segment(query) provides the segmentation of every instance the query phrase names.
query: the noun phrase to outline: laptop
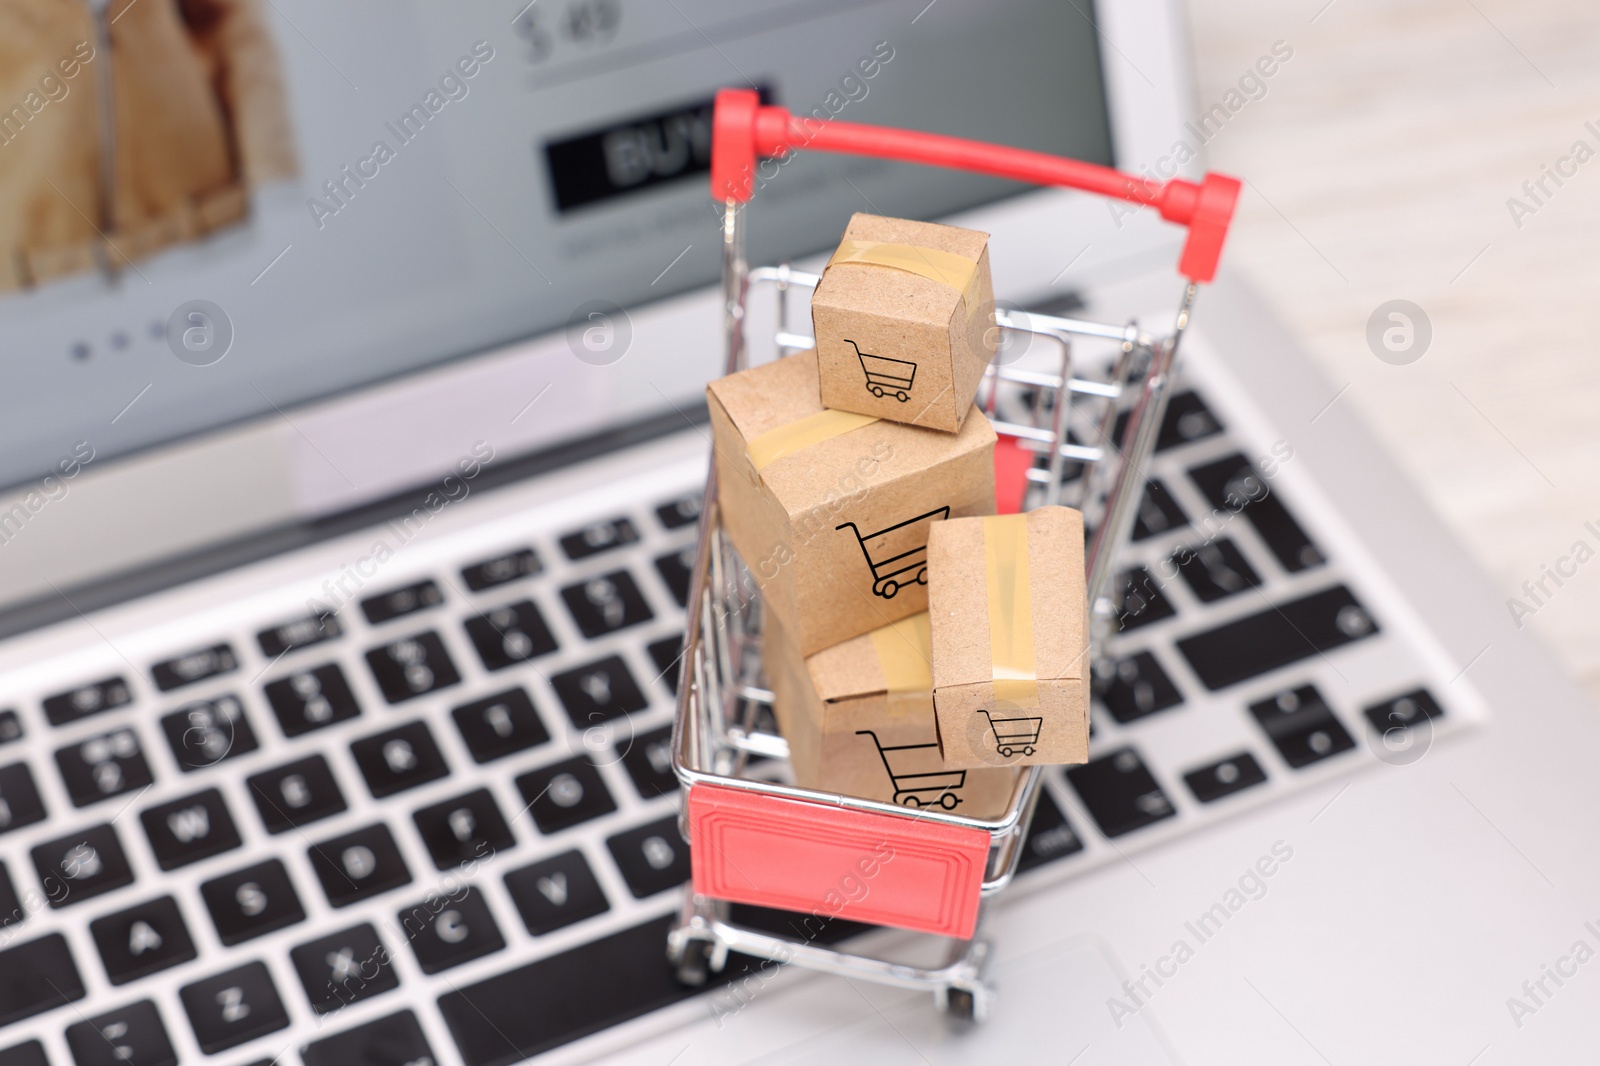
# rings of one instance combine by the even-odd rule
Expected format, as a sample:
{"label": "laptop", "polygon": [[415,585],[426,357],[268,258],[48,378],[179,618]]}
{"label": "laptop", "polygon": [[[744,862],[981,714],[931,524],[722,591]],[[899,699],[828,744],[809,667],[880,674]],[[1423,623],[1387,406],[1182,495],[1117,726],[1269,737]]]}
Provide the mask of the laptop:
{"label": "laptop", "polygon": [[[1047,772],[1017,879],[987,910],[994,1009],[982,1026],[943,1021],[929,996],[737,959],[697,988],[678,983],[664,946],[689,871],[668,744],[708,441],[702,386],[720,371],[719,210],[707,197],[709,102],[717,87],[743,85],[816,120],[900,125],[1054,152],[1157,177],[1198,176],[1210,102],[1194,99],[1179,5],[1157,0],[1091,6],[1027,0],[735,4],[724,0],[419,3],[58,4],[28,25],[0,120],[0,204],[8,246],[0,318],[8,374],[0,436],[0,990],[0,1066],[579,1063],[1275,1063],[1576,1061],[1589,1038],[1600,862],[1576,842],[1593,821],[1595,717],[1271,314],[1229,269],[1202,291],[1132,538],[1118,567],[1124,607],[1095,700],[1090,763]],[[1009,307],[1166,330],[1180,294],[1178,230],[1085,196],[872,161],[801,154],[762,169],[749,221],[753,261],[815,267],[855,210],[949,221],[991,233],[996,296]],[[840,930],[840,948],[922,959],[942,946],[890,930]],[[1231,509],[1228,488],[1253,467],[1270,489]],[[749,324],[753,352],[772,351],[772,316]],[[780,932],[793,916],[748,913]]]}

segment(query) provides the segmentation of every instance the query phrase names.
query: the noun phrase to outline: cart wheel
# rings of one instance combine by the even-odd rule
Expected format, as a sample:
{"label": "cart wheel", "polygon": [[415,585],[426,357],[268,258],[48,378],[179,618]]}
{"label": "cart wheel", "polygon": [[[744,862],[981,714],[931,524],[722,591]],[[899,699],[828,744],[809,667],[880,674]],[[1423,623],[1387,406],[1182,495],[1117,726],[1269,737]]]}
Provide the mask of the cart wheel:
{"label": "cart wheel", "polygon": [[909,398],[907,393],[902,391],[895,394],[897,399],[902,403],[907,402]]}
{"label": "cart wheel", "polygon": [[1014,754],[1014,750],[1010,747],[1002,746],[997,749],[1001,756],[1009,758]]}
{"label": "cart wheel", "polygon": [[1023,754],[1030,757],[1034,755],[1035,751],[1033,747],[1030,746],[1023,749]]}
{"label": "cart wheel", "polygon": [[920,569],[916,577],[916,581],[918,584],[925,585],[927,584],[927,571],[925,567]]}
{"label": "cart wheel", "polygon": [[891,599],[895,596],[899,589],[899,583],[892,581],[887,581],[881,587],[878,593],[882,598]]}
{"label": "cart wheel", "polygon": [[971,990],[951,988],[946,991],[941,1005],[944,1011],[951,1019],[966,1022],[974,1022],[978,1021],[977,1010],[977,999]]}
{"label": "cart wheel", "polygon": [[954,810],[956,806],[960,803],[960,799],[954,793],[946,792],[941,795],[939,802],[940,806],[947,810]]}
{"label": "cart wheel", "polygon": [[884,390],[875,386],[869,387],[869,391],[875,398],[883,398],[884,394]]}
{"label": "cart wheel", "polygon": [[914,795],[909,795],[899,802],[903,806],[919,808],[923,806],[921,799]]}
{"label": "cart wheel", "polygon": [[669,961],[675,965],[675,975],[678,982],[686,986],[699,988],[707,982],[710,967],[709,962],[711,946],[708,942],[700,940],[690,940],[679,958],[672,958],[673,953],[669,952]]}

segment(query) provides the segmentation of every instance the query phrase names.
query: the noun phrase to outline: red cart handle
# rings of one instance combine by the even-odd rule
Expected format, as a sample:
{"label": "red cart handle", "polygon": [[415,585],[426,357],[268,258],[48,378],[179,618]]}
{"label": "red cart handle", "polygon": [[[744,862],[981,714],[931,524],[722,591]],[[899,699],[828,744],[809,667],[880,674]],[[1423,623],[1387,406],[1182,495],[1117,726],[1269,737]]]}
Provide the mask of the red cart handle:
{"label": "red cart handle", "polygon": [[757,92],[746,89],[722,89],[715,98],[710,191],[717,200],[745,202],[752,198],[757,160],[782,155],[798,147],[911,162],[984,173],[1042,185],[1070,187],[1157,208],[1164,219],[1187,226],[1189,231],[1179,264],[1179,273],[1196,283],[1212,281],[1242,184],[1234,178],[1207,172],[1200,185],[1180,178],[1161,183],[1097,165],[1033,151],[928,133],[836,121],[819,124],[795,117],[786,108],[761,104]]}

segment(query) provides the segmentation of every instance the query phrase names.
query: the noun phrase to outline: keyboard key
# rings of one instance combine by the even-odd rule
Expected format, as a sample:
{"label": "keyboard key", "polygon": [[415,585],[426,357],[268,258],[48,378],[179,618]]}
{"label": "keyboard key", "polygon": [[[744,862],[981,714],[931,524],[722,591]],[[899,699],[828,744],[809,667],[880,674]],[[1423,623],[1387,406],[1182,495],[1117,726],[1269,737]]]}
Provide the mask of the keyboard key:
{"label": "keyboard key", "polygon": [[133,883],[133,873],[115,830],[110,824],[102,824],[35,846],[30,853],[45,894],[52,907],[57,909],[76,904]]}
{"label": "keyboard key", "polygon": [[516,783],[540,831],[548,835],[616,810],[615,802],[606,788],[595,765],[586,758],[578,757],[530,772],[516,778]]}
{"label": "keyboard key", "polygon": [[471,591],[478,592],[540,573],[543,566],[532,548],[522,548],[464,567],[460,572],[464,582]]}
{"label": "keyboard key", "polygon": [[1147,482],[1136,514],[1132,532],[1132,540],[1139,541],[1186,527],[1190,521],[1161,480],[1152,479]]}
{"label": "keyboard key", "polygon": [[647,650],[658,671],[658,681],[666,686],[675,696],[678,688],[683,652],[683,639],[680,635],[650,643]]}
{"label": "keyboard key", "polygon": [[[372,925],[364,923],[296,947],[290,951],[291,960],[304,987],[312,1008],[319,1014],[328,1014],[354,1002],[358,1002],[397,988],[399,981],[393,970],[391,959]],[[369,1061],[356,1058],[347,1061],[355,1063]]]}
{"label": "keyboard key", "polygon": [[[1156,441],[1156,451],[1163,451],[1182,444],[1212,436],[1222,432],[1222,425],[1192,390],[1172,395]],[[1121,441],[1129,415],[1125,412],[1118,416],[1115,431],[1115,439]]]}
{"label": "keyboard key", "polygon": [[1133,748],[1123,748],[1080,765],[1067,767],[1068,779],[1104,835],[1113,838],[1175,815],[1174,807]]}
{"label": "keyboard key", "polygon": [[625,570],[619,570],[561,589],[561,596],[576,624],[587,639],[594,639],[649,620],[654,617],[630,573]]}
{"label": "keyboard key", "polygon": [[518,687],[455,708],[451,713],[464,742],[477,763],[482,764],[548,742],[550,736],[525,690]]}
{"label": "keyboard key", "polygon": [[176,761],[184,772],[192,772],[256,750],[259,744],[240,701],[232,695],[225,695],[214,699],[190,703],[160,720]]}
{"label": "keyboard key", "polygon": [[390,831],[384,823],[378,823],[323,842],[308,849],[308,855],[331,906],[340,908],[410,883],[411,877]]}
{"label": "keyboard key", "polygon": [[1041,787],[1029,831],[1023,843],[1023,848],[1018,867],[1020,873],[1084,850],[1083,844],[1047,791]]}
{"label": "keyboard key", "polygon": [[573,724],[581,730],[619,716],[645,709],[649,705],[620,656],[613,655],[590,664],[553,676],[550,680]]}
{"label": "keyboard key", "polygon": [[679,831],[677,815],[672,815],[652,823],[607,838],[607,845],[633,896],[641,899],[684,883],[690,876],[690,850]]}
{"label": "keyboard key", "polygon": [[1159,584],[1147,568],[1139,567],[1125,572],[1121,578],[1122,596],[1117,615],[1119,630],[1128,631],[1172,616],[1177,612],[1162,593]]}
{"label": "keyboard key", "polygon": [[1252,754],[1248,752],[1241,752],[1185,774],[1184,779],[1191,791],[1200,802],[1208,803],[1267,781],[1266,774]]}
{"label": "keyboard key", "polygon": [[301,1050],[302,1066],[431,1066],[437,1061],[414,1014],[407,1010],[368,1023],[335,1036],[316,1041]]}
{"label": "keyboard key", "polygon": [[282,861],[273,859],[203,883],[201,891],[222,944],[231,946],[301,922],[307,917]]}
{"label": "keyboard key", "polygon": [[[4,863],[0,863],[0,927],[7,927],[24,921],[29,915],[29,911],[24,905],[18,894],[8,869]],[[33,907],[39,906],[36,897],[32,902]],[[4,1062],[0,1060],[0,1066],[4,1066]]]}
{"label": "keyboard key", "polygon": [[4,1026],[85,997],[85,988],[65,938],[56,933],[0,951],[0,1026]]}
{"label": "keyboard key", "polygon": [[154,682],[159,690],[165,692],[210,678],[231,672],[238,668],[237,656],[229,643],[218,644],[154,664],[151,669]]}
{"label": "keyboard key", "polygon": [[412,817],[438,869],[447,870],[474,860],[487,860],[500,851],[514,847],[515,840],[491,794],[484,788],[419,810]]}
{"label": "keyboard key", "polygon": [[364,615],[369,623],[376,625],[434,607],[443,602],[444,596],[437,584],[430,579],[363,599],[360,604]]}
{"label": "keyboard key", "polygon": [[153,777],[136,735],[131,729],[124,728],[92,737],[57,750],[55,758],[63,780],[75,806],[81,807],[112,797],[147,787],[153,783]]}
{"label": "keyboard key", "polygon": [[1269,487],[1266,481],[1246,457],[1237,453],[1221,460],[1190,470],[1188,474],[1213,506],[1226,513],[1240,513],[1249,521],[1286,571],[1297,572],[1324,564],[1325,557]]}
{"label": "keyboard key", "polygon": [[180,991],[180,997],[201,1050],[209,1055],[218,1053],[289,1026],[289,1018],[266,966],[257,961],[185,986]]}
{"label": "keyboard key", "polygon": [[351,750],[373,796],[382,798],[446,776],[450,771],[426,724],[419,720],[352,742]]}
{"label": "keyboard key", "polygon": [[1419,689],[1367,707],[1363,712],[1374,730],[1383,735],[1394,729],[1407,730],[1421,721],[1430,721],[1444,717],[1445,712],[1426,689]]}
{"label": "keyboard key", "polygon": [[1378,633],[1378,624],[1346,587],[1338,586],[1271,608],[1177,642],[1180,651],[1208,689],[1214,691]]}
{"label": "keyboard key", "polygon": [[1126,724],[1149,715],[1180,705],[1183,701],[1182,695],[1151,653],[1141,652],[1115,662],[1109,682],[1098,696],[1119,723]]}
{"label": "keyboard key", "polygon": [[31,1040],[24,1043],[0,1050],[0,1066],[50,1066],[42,1045],[36,1040]]}
{"label": "keyboard key", "polygon": [[258,646],[264,655],[273,660],[289,652],[316,645],[340,637],[343,631],[337,617],[331,613],[323,612],[296,619],[259,631],[256,636]]}
{"label": "keyboard key", "polygon": [[558,645],[536,605],[525,600],[495,609],[485,614],[465,620],[465,628],[486,669],[499,670],[554,652]]}
{"label": "keyboard key", "polygon": [[1206,603],[1214,602],[1259,586],[1260,578],[1231,539],[1224,538],[1193,548],[1182,546],[1173,554],[1172,560],[1197,598]]}
{"label": "keyboard key", "polygon": [[111,983],[118,986],[196,958],[196,949],[176,901],[170,896],[164,896],[134,907],[91,921],[90,928]]}
{"label": "keyboard key", "polygon": [[671,763],[671,726],[636,736],[622,753],[622,760],[641,796],[646,799],[677,792],[679,785]]}
{"label": "keyboard key", "polygon": [[264,691],[285,736],[294,737],[361,715],[360,707],[337,663],[328,663],[317,667],[295,673],[267,684]]}
{"label": "keyboard key", "polygon": [[696,547],[691,544],[675,552],[655,558],[654,564],[679,606],[686,607],[691,590],[693,571],[697,555]]}
{"label": "keyboard key", "polygon": [[365,657],[373,674],[388,703],[398,703],[457,683],[461,680],[438,635],[433,632],[424,632],[369,651]]}
{"label": "keyboard key", "polygon": [[220,792],[212,788],[156,806],[141,812],[140,818],[160,868],[167,871],[240,847],[242,842],[235,824]]}
{"label": "keyboard key", "polygon": [[506,874],[505,884],[530,934],[539,936],[607,911],[609,907],[604,893],[582,853],[572,850]]}
{"label": "keyboard key", "polygon": [[702,493],[695,492],[658,506],[655,510],[658,519],[666,530],[676,530],[696,523],[699,519],[702,507]]}
{"label": "keyboard key", "polygon": [[51,726],[62,726],[90,716],[128,705],[133,701],[131,691],[124,677],[113,676],[43,699],[43,708]]}
{"label": "keyboard key", "polygon": [[607,521],[598,522],[560,538],[561,547],[569,559],[575,561],[620,548],[639,541],[639,534],[632,521],[624,516]]}
{"label": "keyboard key", "polygon": [[1298,769],[1352,748],[1354,741],[1314,686],[1305,685],[1250,705],[1249,710],[1290,766]]}
{"label": "keyboard key", "polygon": [[321,755],[312,756],[248,777],[247,783],[264,826],[269,833],[276,834],[308,825],[323,818],[343,812],[347,806],[326,759]]}
{"label": "keyboard key", "polygon": [[47,816],[45,808],[28,765],[20,762],[0,767],[0,834],[39,822]]}
{"label": "keyboard key", "polygon": [[433,974],[503,949],[506,945],[480,893],[467,886],[448,896],[435,896],[400,912],[398,918],[420,967],[425,974]]}
{"label": "keyboard key", "polygon": [[20,719],[16,711],[8,709],[0,711],[0,745],[11,743],[22,738],[25,733]]}
{"label": "keyboard key", "polygon": [[151,1001],[143,1000],[66,1028],[66,1039],[76,1066],[177,1066],[178,1060],[156,1007]]}

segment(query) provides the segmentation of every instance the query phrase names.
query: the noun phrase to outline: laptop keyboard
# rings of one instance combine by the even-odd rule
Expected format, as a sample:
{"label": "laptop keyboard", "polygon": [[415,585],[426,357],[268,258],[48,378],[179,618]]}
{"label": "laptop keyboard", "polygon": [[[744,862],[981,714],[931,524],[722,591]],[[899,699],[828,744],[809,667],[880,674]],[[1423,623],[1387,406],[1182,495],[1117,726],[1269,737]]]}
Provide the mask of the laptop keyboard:
{"label": "laptop keyboard", "polygon": [[[376,579],[346,566],[319,586],[345,610],[318,610],[301,595],[204,639],[129,663],[115,654],[57,691],[9,693],[0,728],[0,1040],[0,1065],[199,1062],[345,1064],[505,1063],[548,1050],[698,994],[677,984],[664,960],[664,935],[689,870],[668,746],[698,507],[697,465],[683,462],[620,486],[588,515],[573,512],[481,551],[481,530],[435,540],[423,568],[400,562]],[[1462,717],[1341,561],[1338,547],[1261,478],[1218,413],[1192,388],[1172,401],[1126,560],[1112,669],[1097,679],[1090,763],[1049,771],[1022,861],[1021,889],[1116,859],[1133,842],[1157,843],[1251,804],[1277,799],[1373,761],[1373,737],[1386,730],[1449,729]],[[784,916],[747,911],[745,919],[783,927]],[[715,985],[750,965],[736,956]]]}

